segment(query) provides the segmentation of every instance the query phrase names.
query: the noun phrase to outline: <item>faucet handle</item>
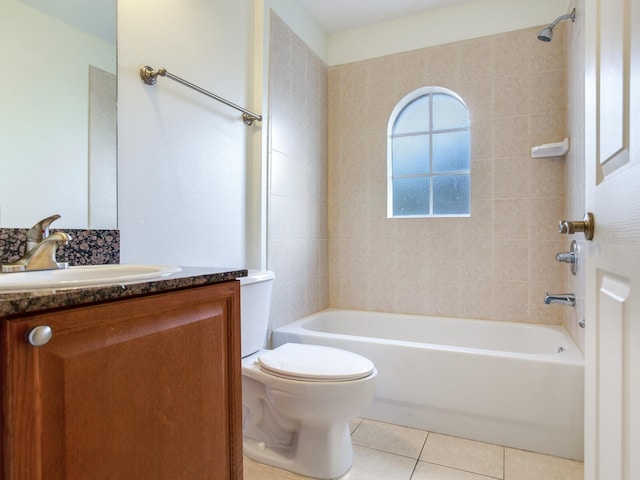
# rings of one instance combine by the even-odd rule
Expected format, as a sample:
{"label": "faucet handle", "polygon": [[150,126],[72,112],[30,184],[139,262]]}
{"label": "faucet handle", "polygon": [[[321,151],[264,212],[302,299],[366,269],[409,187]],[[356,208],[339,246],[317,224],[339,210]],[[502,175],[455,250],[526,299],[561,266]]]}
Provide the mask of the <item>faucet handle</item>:
{"label": "faucet handle", "polygon": [[558,262],[571,263],[571,264],[575,263],[575,253],[573,252],[561,252],[556,255],[556,259]]}
{"label": "faucet handle", "polygon": [[27,250],[29,250],[37,243],[41,241],[49,236],[49,228],[50,224],[61,217],[58,213],[51,216],[41,220],[34,225],[28,230],[27,235],[27,241],[29,246]]}

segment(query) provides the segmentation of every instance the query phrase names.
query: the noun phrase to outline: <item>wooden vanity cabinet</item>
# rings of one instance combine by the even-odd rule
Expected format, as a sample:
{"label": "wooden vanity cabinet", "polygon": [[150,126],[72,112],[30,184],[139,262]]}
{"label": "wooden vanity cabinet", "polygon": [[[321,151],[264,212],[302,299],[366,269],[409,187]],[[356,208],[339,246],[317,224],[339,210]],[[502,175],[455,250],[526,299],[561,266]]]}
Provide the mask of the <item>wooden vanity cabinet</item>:
{"label": "wooden vanity cabinet", "polygon": [[[2,321],[2,480],[241,480],[242,460],[239,286],[236,281],[45,313],[35,314]],[[53,331],[51,341],[35,348],[24,339],[27,332],[38,325],[49,325]]]}

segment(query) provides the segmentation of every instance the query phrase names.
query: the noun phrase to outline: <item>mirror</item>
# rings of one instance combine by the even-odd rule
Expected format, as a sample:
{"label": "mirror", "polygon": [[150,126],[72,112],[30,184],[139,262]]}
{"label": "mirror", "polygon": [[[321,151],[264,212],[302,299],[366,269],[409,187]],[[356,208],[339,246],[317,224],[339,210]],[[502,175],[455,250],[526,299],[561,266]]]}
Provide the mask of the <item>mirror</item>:
{"label": "mirror", "polygon": [[56,228],[117,229],[116,120],[116,0],[3,0],[0,4],[0,27],[3,37],[0,47],[3,73],[0,90],[0,228],[28,228],[39,220],[57,212],[63,217],[52,226]]}

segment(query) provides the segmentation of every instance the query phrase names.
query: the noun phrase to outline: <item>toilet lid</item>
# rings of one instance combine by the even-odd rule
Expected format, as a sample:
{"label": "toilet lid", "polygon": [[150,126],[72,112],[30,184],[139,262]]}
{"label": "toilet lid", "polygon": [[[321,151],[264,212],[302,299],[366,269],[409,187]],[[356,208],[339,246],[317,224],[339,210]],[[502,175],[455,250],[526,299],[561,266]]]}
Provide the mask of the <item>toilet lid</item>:
{"label": "toilet lid", "polygon": [[343,350],[330,347],[304,344],[287,343],[270,351],[266,351],[258,356],[258,361],[261,368],[267,372],[275,375],[297,380],[318,381],[342,381],[353,380],[369,376],[375,370],[372,362],[363,356]]}

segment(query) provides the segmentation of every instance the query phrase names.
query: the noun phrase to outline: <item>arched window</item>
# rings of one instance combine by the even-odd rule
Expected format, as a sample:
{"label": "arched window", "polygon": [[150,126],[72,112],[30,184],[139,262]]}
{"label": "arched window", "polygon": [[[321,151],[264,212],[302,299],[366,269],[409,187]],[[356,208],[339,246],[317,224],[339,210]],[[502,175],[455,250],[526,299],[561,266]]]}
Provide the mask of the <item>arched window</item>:
{"label": "arched window", "polygon": [[411,217],[470,216],[470,124],[468,110],[463,100],[453,91],[438,87],[423,87],[404,97],[393,110],[388,125],[388,167],[388,217]]}

